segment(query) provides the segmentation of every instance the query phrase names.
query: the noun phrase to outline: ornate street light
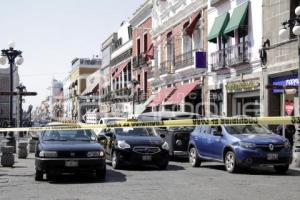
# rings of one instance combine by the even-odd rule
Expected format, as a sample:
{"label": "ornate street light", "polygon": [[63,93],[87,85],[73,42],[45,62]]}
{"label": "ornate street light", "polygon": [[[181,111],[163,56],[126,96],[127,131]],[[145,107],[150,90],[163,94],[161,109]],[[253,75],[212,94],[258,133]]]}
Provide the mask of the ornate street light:
{"label": "ornate street light", "polygon": [[[14,49],[16,45],[15,42],[9,42],[8,47],[8,49],[5,49],[1,50],[0,64],[5,66],[7,59],[10,66],[10,92],[12,92],[14,91],[13,84],[13,77],[14,67],[17,63],[17,65],[21,65],[22,64],[24,60],[22,56],[22,51],[16,50]],[[10,95],[10,107],[9,105],[10,111],[9,117],[10,127],[14,126],[13,125],[13,97],[14,96]],[[10,136],[13,137],[13,133],[10,133]]]}

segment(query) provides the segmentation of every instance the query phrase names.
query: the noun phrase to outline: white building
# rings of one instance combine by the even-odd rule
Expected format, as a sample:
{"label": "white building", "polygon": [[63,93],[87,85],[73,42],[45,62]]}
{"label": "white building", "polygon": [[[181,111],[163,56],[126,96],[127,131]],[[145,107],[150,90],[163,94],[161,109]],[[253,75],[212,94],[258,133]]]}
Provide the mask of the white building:
{"label": "white building", "polygon": [[209,0],[208,11],[208,62],[209,66],[208,83],[209,88],[208,93],[210,97],[210,109],[211,113],[225,116],[242,115],[248,115],[255,116],[259,115],[261,109],[260,104],[264,95],[261,89],[263,87],[261,72],[262,74],[259,52],[262,44],[262,0]]}
{"label": "white building", "polygon": [[132,55],[132,30],[131,25],[127,22],[122,22],[117,32],[117,42],[115,42],[112,49],[111,60],[111,98],[110,98],[113,102],[111,105],[111,112],[115,115],[128,115],[130,108],[130,100],[131,92],[128,88],[128,84],[132,77],[131,63]]}

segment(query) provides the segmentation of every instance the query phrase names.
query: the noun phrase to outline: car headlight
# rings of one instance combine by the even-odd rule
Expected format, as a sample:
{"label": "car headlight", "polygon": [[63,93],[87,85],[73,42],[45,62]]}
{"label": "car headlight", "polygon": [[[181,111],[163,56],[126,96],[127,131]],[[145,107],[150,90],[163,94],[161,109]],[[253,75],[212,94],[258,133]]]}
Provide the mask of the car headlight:
{"label": "car headlight", "polygon": [[91,151],[87,153],[87,157],[104,157],[104,155],[105,155],[103,151]]}
{"label": "car headlight", "polygon": [[117,144],[118,148],[123,149],[127,149],[132,147],[127,143],[124,141],[118,141]]}
{"label": "car headlight", "polygon": [[39,157],[50,158],[56,158],[57,156],[57,152],[55,151],[42,151],[39,153]]}
{"label": "car headlight", "polygon": [[253,143],[247,142],[239,142],[240,146],[244,148],[253,149],[257,146]]}
{"label": "car headlight", "polygon": [[290,146],[291,146],[289,141],[287,139],[284,143],[285,148],[290,148]]}
{"label": "car headlight", "polygon": [[164,142],[162,145],[162,149],[169,150],[169,146],[167,142]]}

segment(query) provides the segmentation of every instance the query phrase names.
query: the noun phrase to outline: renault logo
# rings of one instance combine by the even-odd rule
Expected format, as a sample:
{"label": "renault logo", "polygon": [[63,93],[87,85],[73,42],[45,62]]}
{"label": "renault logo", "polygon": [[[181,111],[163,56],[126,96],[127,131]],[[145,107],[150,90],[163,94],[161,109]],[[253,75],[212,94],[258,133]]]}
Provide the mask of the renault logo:
{"label": "renault logo", "polygon": [[274,150],[274,145],[273,144],[269,144],[269,148],[271,152],[272,151]]}

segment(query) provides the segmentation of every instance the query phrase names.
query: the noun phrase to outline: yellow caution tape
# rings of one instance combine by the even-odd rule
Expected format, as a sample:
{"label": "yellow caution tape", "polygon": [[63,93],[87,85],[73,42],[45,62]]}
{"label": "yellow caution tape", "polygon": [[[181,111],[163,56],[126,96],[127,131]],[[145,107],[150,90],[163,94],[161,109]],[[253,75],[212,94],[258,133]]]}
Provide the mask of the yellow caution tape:
{"label": "yellow caution tape", "polygon": [[105,125],[101,124],[92,124],[76,123],[68,121],[69,122],[64,123],[60,126],[34,127],[10,128],[0,128],[0,132],[8,132],[12,131],[21,132],[36,132],[48,130],[85,130],[89,129],[110,128],[133,127],[169,127],[190,126],[213,125],[249,125],[253,124],[274,125],[300,124],[300,117],[292,117],[286,116],[288,117],[243,117],[235,118],[237,117],[215,118],[188,119],[175,120],[155,121],[126,121],[118,122],[114,124]]}

